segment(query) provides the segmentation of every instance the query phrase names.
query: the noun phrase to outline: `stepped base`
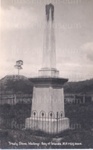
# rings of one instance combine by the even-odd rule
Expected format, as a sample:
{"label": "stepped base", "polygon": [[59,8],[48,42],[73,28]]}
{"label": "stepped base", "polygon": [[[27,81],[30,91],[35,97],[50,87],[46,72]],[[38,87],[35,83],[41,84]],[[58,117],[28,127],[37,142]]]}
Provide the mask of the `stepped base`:
{"label": "stepped base", "polygon": [[30,117],[32,118],[27,118],[25,124],[25,128],[27,129],[31,129],[36,131],[39,130],[46,132],[46,133],[55,134],[65,130],[69,129],[69,119],[68,118],[54,119],[50,118],[50,119],[45,118],[41,118],[37,119],[38,118],[34,118]]}
{"label": "stepped base", "polygon": [[59,71],[53,68],[41,68],[43,69],[39,70],[39,77],[54,77],[54,78],[59,76]]}

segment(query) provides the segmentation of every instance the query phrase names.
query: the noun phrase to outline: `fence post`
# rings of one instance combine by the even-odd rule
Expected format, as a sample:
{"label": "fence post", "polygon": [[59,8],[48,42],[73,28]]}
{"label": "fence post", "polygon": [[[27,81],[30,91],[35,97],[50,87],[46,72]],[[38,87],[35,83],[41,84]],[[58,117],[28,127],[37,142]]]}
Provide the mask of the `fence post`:
{"label": "fence post", "polygon": [[58,111],[57,114],[57,119],[56,117],[57,121],[57,134],[58,132]]}
{"label": "fence post", "polygon": [[43,126],[44,126],[43,121],[44,113],[42,112],[42,132],[44,127]]}

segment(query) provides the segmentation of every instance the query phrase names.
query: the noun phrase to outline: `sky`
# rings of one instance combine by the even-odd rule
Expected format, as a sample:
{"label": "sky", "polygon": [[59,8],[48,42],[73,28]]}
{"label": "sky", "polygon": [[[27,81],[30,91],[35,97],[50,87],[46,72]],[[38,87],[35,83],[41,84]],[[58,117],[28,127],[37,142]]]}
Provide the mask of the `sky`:
{"label": "sky", "polygon": [[17,74],[17,70],[14,66],[17,60],[21,59],[24,63],[23,68],[19,73],[27,77],[31,77],[38,76],[38,72],[42,67],[42,63],[43,45],[44,39],[45,33],[44,35],[45,21],[45,5],[50,3],[50,2],[54,5],[55,9],[55,27],[56,49],[56,67],[60,73],[60,77],[69,79],[69,81],[79,81],[88,79],[93,78],[93,0],[1,0],[0,15],[0,79],[7,75]]}

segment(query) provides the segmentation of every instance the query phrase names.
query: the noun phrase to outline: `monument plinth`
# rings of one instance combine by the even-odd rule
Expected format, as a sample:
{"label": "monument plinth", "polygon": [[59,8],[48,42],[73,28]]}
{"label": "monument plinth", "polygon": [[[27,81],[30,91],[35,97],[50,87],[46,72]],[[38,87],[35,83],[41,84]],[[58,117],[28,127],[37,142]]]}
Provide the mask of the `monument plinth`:
{"label": "monument plinth", "polygon": [[60,78],[59,77],[59,72],[56,68],[56,57],[55,44],[54,25],[54,6],[51,4],[47,5],[46,6],[46,22],[44,46],[43,53],[43,66],[39,72],[39,76],[36,78],[30,78],[31,82],[33,82],[34,86],[33,91],[32,108],[31,113],[31,117],[26,119],[26,122],[25,127],[28,128],[35,130],[40,130],[49,133],[56,133],[60,132],[69,128],[69,119],[65,117],[64,104],[64,93],[63,84],[68,81],[68,79]]}
{"label": "monument plinth", "polygon": [[59,75],[59,71],[57,69],[51,68],[41,68],[43,69],[39,70],[39,76],[42,77],[58,77]]}

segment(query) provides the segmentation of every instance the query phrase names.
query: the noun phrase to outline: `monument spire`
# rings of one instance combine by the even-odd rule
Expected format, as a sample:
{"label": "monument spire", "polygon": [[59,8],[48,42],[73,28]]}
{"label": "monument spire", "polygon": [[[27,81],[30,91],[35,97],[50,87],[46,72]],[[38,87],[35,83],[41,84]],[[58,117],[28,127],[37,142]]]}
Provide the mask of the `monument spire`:
{"label": "monument spire", "polygon": [[39,70],[40,76],[51,76],[55,77],[58,76],[58,71],[56,69],[56,51],[55,40],[55,36],[54,21],[54,5],[52,5],[51,3],[45,6],[45,29],[43,43],[43,63],[42,68],[43,69]]}
{"label": "monument spire", "polygon": [[46,16],[48,18],[46,18],[48,22],[51,18],[52,22],[54,19],[54,7],[51,3],[48,5],[46,5]]}

